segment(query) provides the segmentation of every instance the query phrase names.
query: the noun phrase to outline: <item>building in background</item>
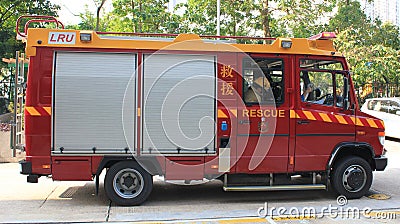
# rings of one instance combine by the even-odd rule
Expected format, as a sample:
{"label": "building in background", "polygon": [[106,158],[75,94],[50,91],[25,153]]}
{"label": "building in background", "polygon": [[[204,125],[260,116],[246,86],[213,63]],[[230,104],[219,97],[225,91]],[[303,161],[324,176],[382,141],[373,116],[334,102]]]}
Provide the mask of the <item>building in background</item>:
{"label": "building in background", "polygon": [[368,3],[367,0],[358,0],[360,3],[362,8],[367,16],[373,20],[377,19],[377,18],[381,20],[383,22],[389,22],[396,25],[400,28],[400,0],[375,0],[371,3]]}

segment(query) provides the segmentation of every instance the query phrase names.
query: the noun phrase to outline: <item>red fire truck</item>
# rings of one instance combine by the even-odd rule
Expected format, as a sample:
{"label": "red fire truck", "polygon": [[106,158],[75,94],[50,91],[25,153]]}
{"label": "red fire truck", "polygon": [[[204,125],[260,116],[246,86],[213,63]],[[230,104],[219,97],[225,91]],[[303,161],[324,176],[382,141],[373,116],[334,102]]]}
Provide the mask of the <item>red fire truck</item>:
{"label": "red fire truck", "polygon": [[388,163],[384,154],[384,122],[360,111],[346,60],[333,46],[334,33],[325,32],[310,38],[264,38],[200,36],[193,34],[128,34],[58,29],[28,28],[30,22],[47,21],[63,26],[53,17],[34,17],[18,35],[26,44],[26,55],[30,58],[26,94],[25,117],[25,139],[26,159],[20,162],[28,182],[37,182],[40,176],[51,176],[54,181],[95,181],[98,193],[100,173],[105,169],[104,189],[110,200],[121,205],[138,205],[145,201],[152,191],[154,175],[163,176],[165,180],[181,180],[187,183],[196,180],[221,179],[224,191],[258,191],[331,189],[349,198],[360,198],[369,190],[373,178],[372,171],[383,171]]}

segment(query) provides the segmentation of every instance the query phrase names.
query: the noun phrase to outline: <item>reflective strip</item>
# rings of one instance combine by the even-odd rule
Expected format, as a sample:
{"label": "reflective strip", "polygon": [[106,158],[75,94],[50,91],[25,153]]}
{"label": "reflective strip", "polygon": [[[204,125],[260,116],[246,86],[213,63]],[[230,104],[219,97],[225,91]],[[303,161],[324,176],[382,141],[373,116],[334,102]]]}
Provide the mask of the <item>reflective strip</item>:
{"label": "reflective strip", "polygon": [[47,115],[51,115],[51,107],[43,107],[43,109],[49,114]]}
{"label": "reflective strip", "polygon": [[339,115],[335,115],[335,117],[338,121],[340,124],[347,124],[349,123],[345,120],[343,116]]}
{"label": "reflective strip", "polygon": [[313,114],[311,113],[313,112],[307,111],[303,111],[304,115],[308,118],[306,119],[313,120],[317,120]]}
{"label": "reflective strip", "polygon": [[32,116],[41,116],[41,114],[33,107],[26,107],[25,110]]}
{"label": "reflective strip", "polygon": [[378,128],[377,124],[375,123],[373,119],[366,119],[369,125],[374,128]]}
{"label": "reflective strip", "polygon": [[237,117],[237,110],[235,109],[230,109],[231,113],[236,117]]}
{"label": "reflective strip", "polygon": [[294,110],[290,110],[290,118],[300,118],[300,117]]}
{"label": "reflective strip", "polygon": [[323,113],[319,113],[319,114],[321,117],[323,121],[328,122],[332,122],[331,117],[330,119],[328,115]]}
{"label": "reflective strip", "polygon": [[355,117],[350,117],[351,121],[352,119],[353,124],[356,124],[356,120]]}
{"label": "reflective strip", "polygon": [[356,125],[359,126],[364,126],[364,125],[360,119],[361,118],[356,118]]}
{"label": "reflective strip", "polygon": [[137,113],[138,115],[136,116],[140,117],[141,115],[141,108],[137,108]]}
{"label": "reflective strip", "polygon": [[384,123],[382,120],[363,117],[358,117],[347,115],[341,115],[329,113],[316,112],[312,111],[294,110],[290,110],[290,118],[293,119],[301,119],[316,120],[331,123],[339,123],[345,125],[349,125],[364,126],[373,128],[377,128],[384,129]]}
{"label": "reflective strip", "polygon": [[220,109],[218,109],[218,118],[228,118],[228,116]]}

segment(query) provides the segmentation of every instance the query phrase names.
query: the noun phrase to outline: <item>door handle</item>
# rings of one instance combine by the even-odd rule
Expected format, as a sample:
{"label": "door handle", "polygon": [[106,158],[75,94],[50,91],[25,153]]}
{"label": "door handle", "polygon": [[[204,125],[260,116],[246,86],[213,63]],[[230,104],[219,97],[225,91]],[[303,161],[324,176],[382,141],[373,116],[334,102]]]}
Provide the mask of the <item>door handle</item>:
{"label": "door handle", "polygon": [[303,124],[308,124],[311,122],[308,120],[300,120],[296,122],[300,125]]}

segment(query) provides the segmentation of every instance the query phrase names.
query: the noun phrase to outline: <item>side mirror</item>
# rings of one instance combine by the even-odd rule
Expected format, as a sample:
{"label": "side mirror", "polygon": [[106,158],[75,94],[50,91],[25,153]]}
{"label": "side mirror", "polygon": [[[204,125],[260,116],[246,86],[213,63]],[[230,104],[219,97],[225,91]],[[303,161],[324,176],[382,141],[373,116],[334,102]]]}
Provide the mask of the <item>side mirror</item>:
{"label": "side mirror", "polygon": [[344,81],[343,98],[343,109],[346,110],[349,108],[349,80],[347,77],[344,77]]}

